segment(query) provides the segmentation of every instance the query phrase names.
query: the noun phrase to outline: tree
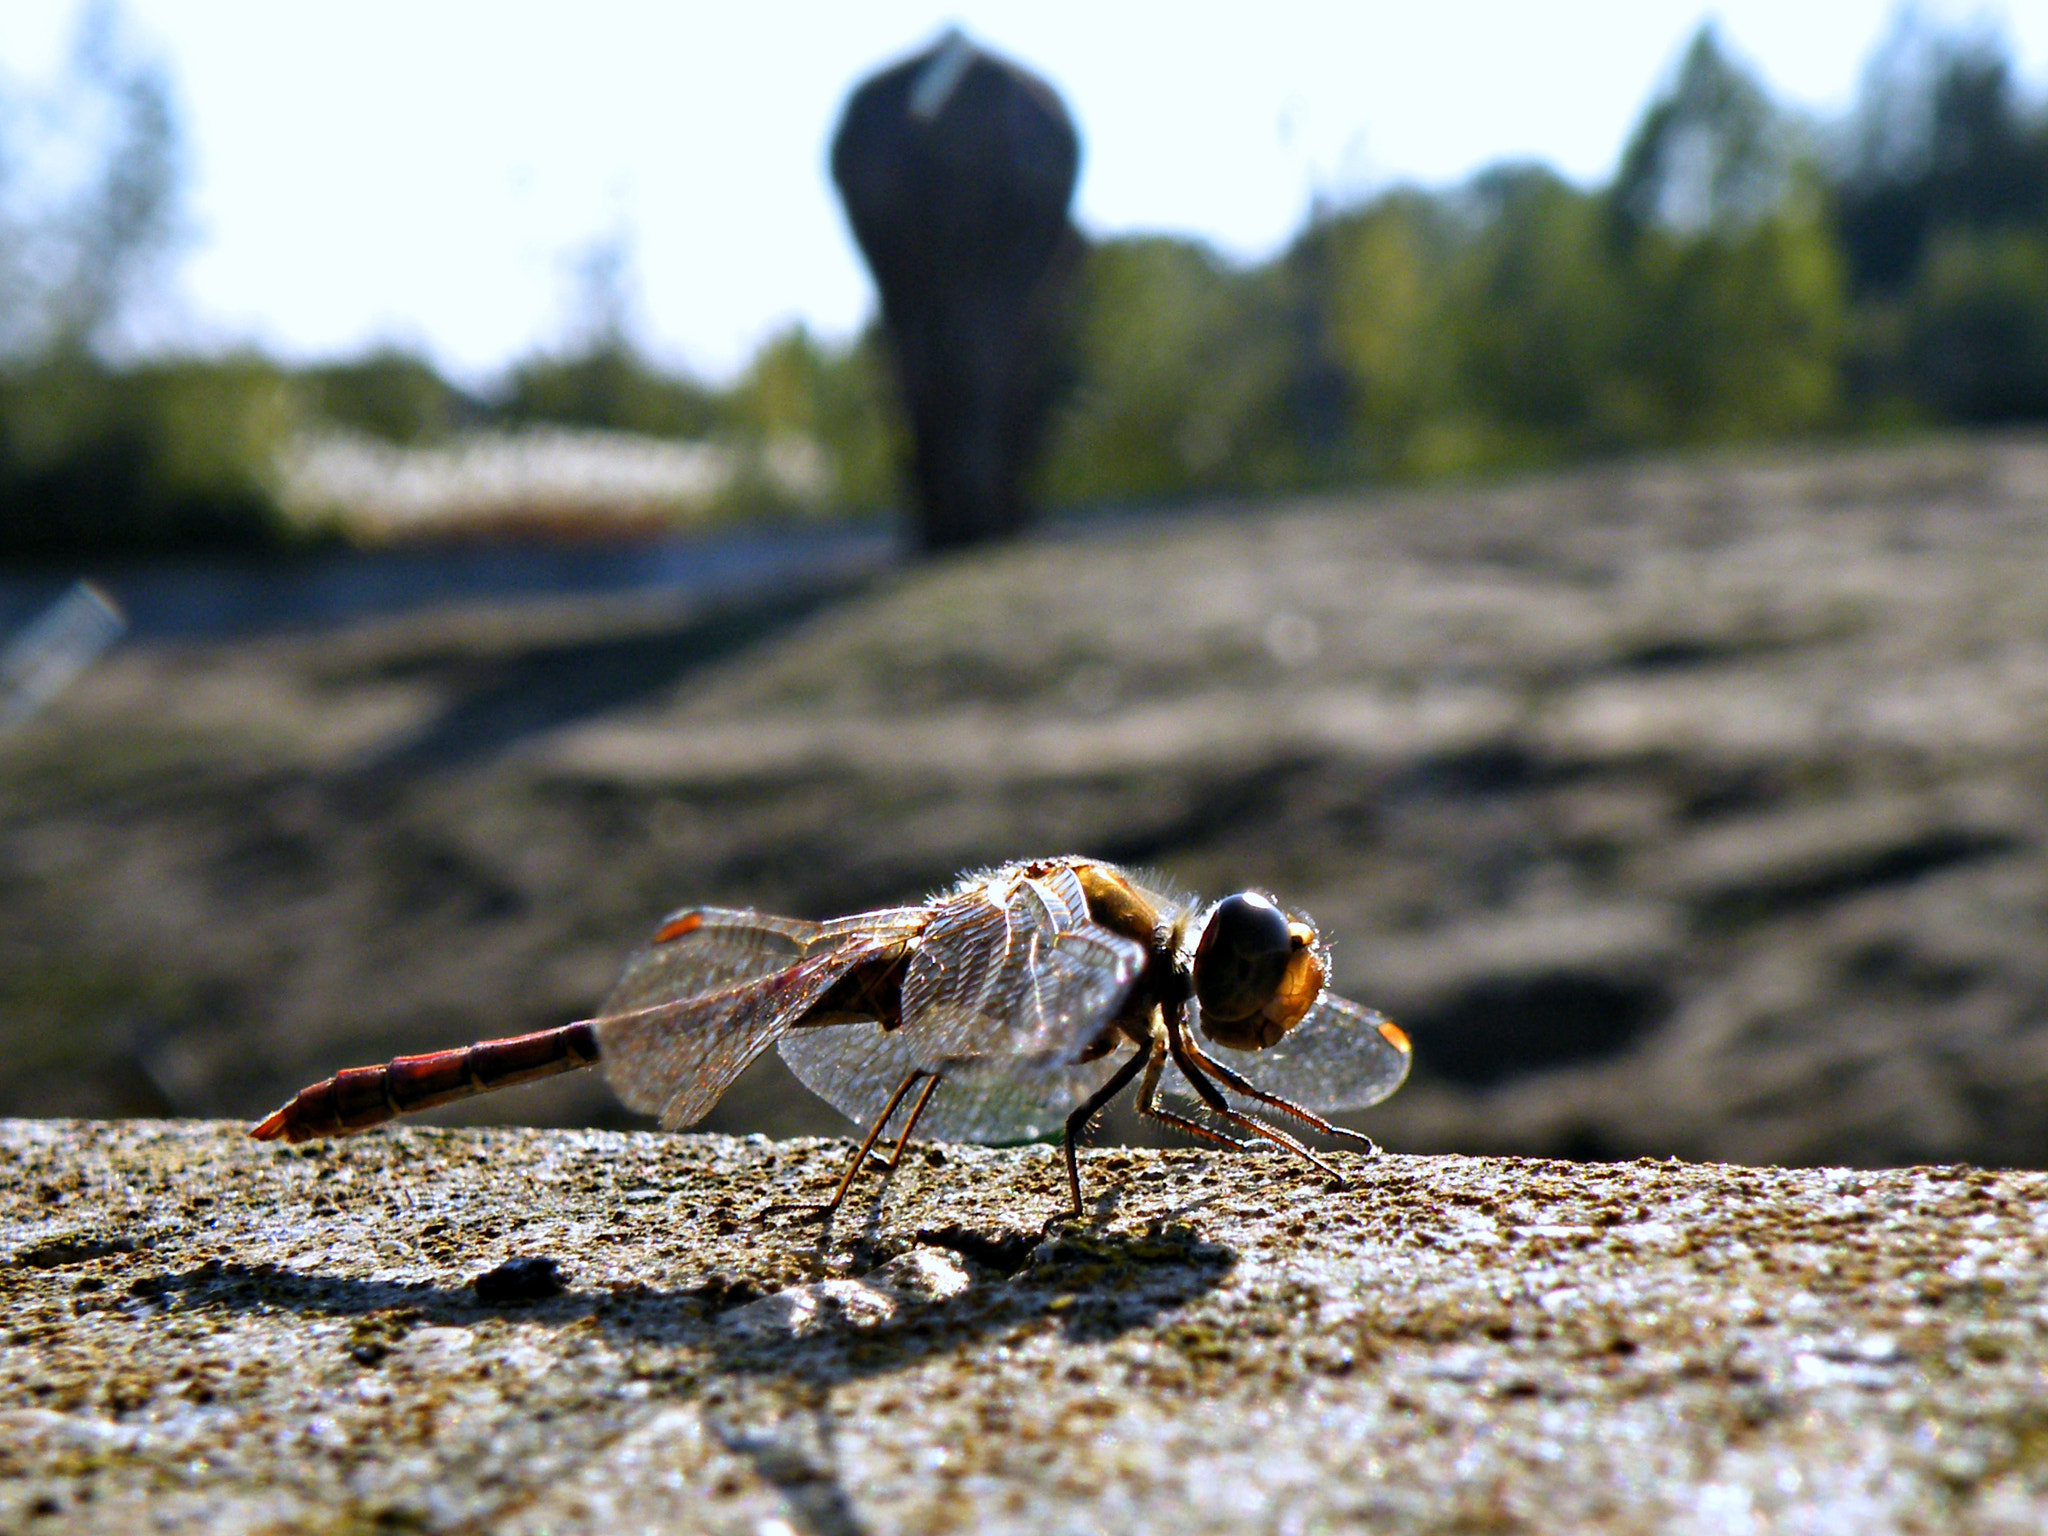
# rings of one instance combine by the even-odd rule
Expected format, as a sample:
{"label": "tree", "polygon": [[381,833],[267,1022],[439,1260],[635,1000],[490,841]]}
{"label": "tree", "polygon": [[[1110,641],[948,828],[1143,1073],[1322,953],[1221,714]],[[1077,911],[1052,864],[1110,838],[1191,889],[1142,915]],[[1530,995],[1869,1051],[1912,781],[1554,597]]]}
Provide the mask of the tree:
{"label": "tree", "polygon": [[1608,200],[1617,232],[1625,241],[1657,226],[1683,234],[1735,230],[1765,218],[1783,201],[1795,152],[1795,134],[1756,78],[1727,55],[1711,22],[1696,31],[1671,85],[1651,104],[1626,145]]}
{"label": "tree", "polygon": [[1330,467],[1337,475],[1389,475],[1424,469],[1443,448],[1443,435],[1431,429],[1452,401],[1457,363],[1443,336],[1451,314],[1443,274],[1459,243],[1440,199],[1420,191],[1396,190],[1355,209],[1324,212],[1297,243],[1289,261],[1297,282],[1308,289],[1301,300],[1320,330],[1319,351],[1341,377],[1346,441]]}
{"label": "tree", "polygon": [[0,82],[0,551],[16,556],[70,559],[200,548],[251,548],[290,537],[271,493],[276,446],[292,425],[293,395],[275,367],[252,357],[117,366],[110,358],[133,347],[135,325],[178,235],[179,139],[167,74],[131,38],[111,0],[87,8],[63,73],[44,89]]}
{"label": "tree", "polygon": [[1836,410],[1845,328],[1842,274],[1800,127],[1777,109],[1755,76],[1728,57],[1710,24],[1695,35],[1670,86],[1651,104],[1629,141],[1606,202],[1622,287],[1618,297],[1627,335],[1617,373],[1627,381],[1632,436],[1649,441],[1716,441],[1811,429],[1829,421]]}
{"label": "tree", "polygon": [[176,234],[180,172],[179,140],[166,73],[132,42],[111,0],[87,8],[63,76],[42,92],[15,86],[0,95],[0,357],[15,363],[118,344],[120,325],[156,277]]}
{"label": "tree", "polygon": [[846,347],[824,347],[800,324],[770,338],[726,397],[733,428],[768,455],[814,445],[829,461],[830,502],[842,511],[872,512],[892,503],[897,494],[897,469],[907,449],[902,422],[893,398],[883,339],[874,326]]}
{"label": "tree", "polygon": [[2048,418],[2048,237],[2010,230],[1985,237],[1955,230],[1938,236],[1906,306],[1905,347],[1908,367],[1921,398],[1945,416],[1969,422],[1999,423]]}
{"label": "tree", "polygon": [[438,442],[481,418],[482,406],[444,379],[427,360],[388,346],[349,361],[316,365],[303,374],[310,389],[312,407],[319,416],[338,425],[389,442],[408,445]]}
{"label": "tree", "polygon": [[616,231],[589,244],[573,261],[574,295],[567,340],[558,350],[532,356],[514,367],[495,405],[500,416],[514,423],[540,422],[692,439],[711,435],[725,423],[728,414],[717,392],[687,377],[656,367],[638,345],[632,240],[625,231]]}
{"label": "tree", "polygon": [[1452,290],[1445,328],[1457,339],[1461,391],[1470,421],[1485,431],[1465,448],[1494,460],[1523,461],[1629,441],[1642,435],[1648,424],[1635,398],[1640,386],[1625,377],[1622,355],[1628,326],[1627,291],[1602,232],[1600,200],[1542,166],[1509,166],[1481,174],[1463,196],[1469,233],[1446,278]]}
{"label": "tree", "polygon": [[1169,237],[1137,237],[1102,241],[1091,249],[1082,270],[1076,327],[1077,387],[1056,425],[1044,483],[1052,500],[1063,503],[1150,500],[1205,492],[1275,488],[1297,480],[1299,467],[1290,434],[1287,393],[1296,365],[1296,338],[1289,322],[1284,278],[1276,268],[1240,273],[1199,243]]}
{"label": "tree", "polygon": [[1837,164],[1833,189],[1852,290],[1859,297],[1896,297],[1914,285],[1929,254],[1944,235],[1962,231],[1981,236],[2017,229],[2048,230],[2048,117],[2028,111],[2015,88],[2008,52],[1996,33],[1941,32],[1908,8],[1870,62]]}

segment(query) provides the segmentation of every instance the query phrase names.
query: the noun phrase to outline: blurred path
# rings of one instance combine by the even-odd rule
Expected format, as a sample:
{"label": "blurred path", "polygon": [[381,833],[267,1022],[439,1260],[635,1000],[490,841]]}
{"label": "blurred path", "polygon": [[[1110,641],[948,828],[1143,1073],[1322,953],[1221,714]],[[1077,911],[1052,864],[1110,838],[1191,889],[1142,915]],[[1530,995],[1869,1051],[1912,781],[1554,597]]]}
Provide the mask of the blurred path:
{"label": "blurred path", "polygon": [[650,698],[679,681],[692,670],[764,642],[833,603],[856,595],[864,585],[857,574],[774,582],[774,590],[682,611],[672,622],[649,629],[536,642],[495,655],[479,666],[477,676],[415,733],[383,747],[360,770],[365,781],[428,772],[484,761],[531,737]]}
{"label": "blurred path", "polygon": [[[216,640],[269,633],[328,629],[457,602],[656,592],[697,599],[737,600],[800,585],[882,569],[897,557],[895,533],[881,527],[752,531],[589,545],[459,546],[342,552],[267,562],[199,561],[107,566],[91,573],[128,615],[130,640]],[[56,601],[79,573],[53,570],[47,573],[0,572],[0,633],[20,625]]]}

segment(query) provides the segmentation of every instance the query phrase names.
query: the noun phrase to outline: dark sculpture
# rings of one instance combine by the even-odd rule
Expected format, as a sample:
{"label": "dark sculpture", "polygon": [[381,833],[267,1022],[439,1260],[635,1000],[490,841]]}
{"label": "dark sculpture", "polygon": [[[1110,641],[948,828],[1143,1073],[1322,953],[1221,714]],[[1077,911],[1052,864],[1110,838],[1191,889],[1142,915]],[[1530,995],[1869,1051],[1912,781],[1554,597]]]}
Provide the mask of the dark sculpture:
{"label": "dark sculpture", "polygon": [[831,166],[854,233],[875,277],[914,443],[913,478],[924,548],[937,549],[1010,536],[1029,520],[1024,487],[1062,382],[1066,301],[1082,245],[1066,214],[1080,164],[1078,136],[1058,97],[1045,82],[950,31],[930,49],[872,77],[852,95],[833,141]]}

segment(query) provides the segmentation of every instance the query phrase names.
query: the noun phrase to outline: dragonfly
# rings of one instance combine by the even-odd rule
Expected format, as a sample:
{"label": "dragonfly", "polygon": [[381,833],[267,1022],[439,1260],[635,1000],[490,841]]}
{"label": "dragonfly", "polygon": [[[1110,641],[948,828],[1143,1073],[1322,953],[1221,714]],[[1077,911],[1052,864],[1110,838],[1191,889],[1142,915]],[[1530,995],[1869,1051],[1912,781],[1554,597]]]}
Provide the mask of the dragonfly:
{"label": "dragonfly", "polygon": [[[830,1218],[870,1161],[894,1170],[918,1127],[939,1140],[1021,1144],[1061,1129],[1073,1218],[1084,1212],[1077,1148],[1101,1110],[1136,1081],[1138,1113],[1197,1139],[1240,1149],[1272,1142],[1343,1183],[1339,1171],[1278,1120],[1378,1152],[1370,1138],[1325,1117],[1380,1102],[1404,1082],[1413,1053],[1405,1033],[1382,1015],[1328,991],[1329,950],[1311,922],[1253,889],[1208,904],[1112,863],[1071,855],[1015,862],[969,874],[925,902],[817,922],[742,909],[690,906],[669,914],[635,954],[597,1016],[542,1031],[348,1069],[306,1088],[250,1130],[255,1139],[293,1142],[358,1133],[405,1114],[598,1063],[621,1101],[673,1130],[699,1121],[740,1074],[772,1044],[806,1087],[867,1130],[829,1202],[816,1208]],[[897,1126],[890,1157],[874,1149]],[[1258,1083],[1221,1058],[1241,1058]]]}

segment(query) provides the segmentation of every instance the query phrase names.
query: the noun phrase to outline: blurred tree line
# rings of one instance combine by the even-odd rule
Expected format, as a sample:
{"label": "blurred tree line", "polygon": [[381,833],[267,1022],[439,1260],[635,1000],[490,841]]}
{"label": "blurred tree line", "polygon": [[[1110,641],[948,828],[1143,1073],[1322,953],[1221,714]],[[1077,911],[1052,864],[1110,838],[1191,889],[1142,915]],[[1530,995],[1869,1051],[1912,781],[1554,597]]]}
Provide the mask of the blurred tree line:
{"label": "blurred tree line", "polygon": [[1610,185],[1582,189],[1538,165],[1502,165],[1449,192],[1396,188],[1354,206],[1321,208],[1286,253],[1264,266],[1233,269],[1198,244],[1170,238],[1109,241],[1095,248],[1078,346],[1083,379],[1047,474],[1055,501],[1164,497],[1496,469],[1597,453],[1820,433],[2048,419],[2048,111],[2024,99],[1996,35],[1938,30],[1908,10],[1871,63],[1850,121],[1820,126],[1787,111],[1703,28],[1633,132]]}
{"label": "blurred tree line", "polygon": [[[1608,186],[1581,188],[1539,165],[1501,165],[1449,191],[1398,187],[1346,206],[1320,206],[1288,249],[1265,264],[1233,266],[1199,243],[1166,235],[1102,240],[1089,251],[1073,321],[1070,395],[1043,468],[1042,494],[1054,506],[1080,506],[1445,475],[1634,450],[1812,434],[2048,420],[2048,109],[2026,98],[1995,32],[1945,30],[1907,9],[1872,59],[1849,120],[1819,125],[1786,110],[1703,28],[1635,129]],[[518,364],[488,396],[464,391],[399,351],[296,370],[254,356],[138,362],[123,329],[177,235],[178,138],[168,85],[103,8],[88,18],[67,78],[43,101],[0,91],[0,552],[22,555],[262,544],[290,537],[275,504],[277,446],[298,431],[340,429],[395,443],[431,444],[475,428],[551,423],[760,446],[795,439],[823,449],[835,471],[824,511],[853,514],[894,504],[903,440],[877,335],[834,347],[794,328],[768,341],[739,380],[719,388],[660,367],[636,347],[618,303],[618,250],[593,252],[593,316],[569,345]],[[94,171],[60,186],[20,184],[30,134],[69,121]],[[731,511],[795,511],[752,484]]]}

